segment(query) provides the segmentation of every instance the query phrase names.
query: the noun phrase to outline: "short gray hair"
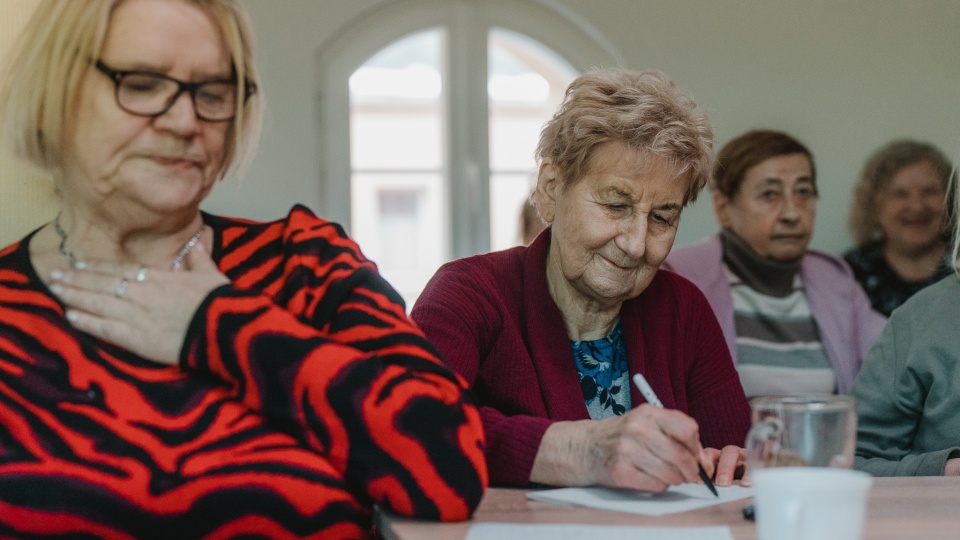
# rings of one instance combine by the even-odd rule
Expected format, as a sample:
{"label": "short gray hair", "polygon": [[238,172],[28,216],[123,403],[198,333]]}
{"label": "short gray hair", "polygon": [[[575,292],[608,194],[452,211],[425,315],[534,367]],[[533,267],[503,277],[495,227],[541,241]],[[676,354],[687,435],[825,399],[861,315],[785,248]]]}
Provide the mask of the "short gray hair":
{"label": "short gray hair", "polygon": [[709,180],[714,161],[713,144],[713,129],[706,113],[662,72],[613,69],[592,71],[581,76],[572,82],[559,109],[542,130],[536,153],[539,162],[549,159],[562,177],[566,189],[581,179],[589,167],[591,158],[599,147],[608,142],[619,142],[636,151],[661,158],[674,167],[679,177],[691,181],[683,203],[693,202]]}

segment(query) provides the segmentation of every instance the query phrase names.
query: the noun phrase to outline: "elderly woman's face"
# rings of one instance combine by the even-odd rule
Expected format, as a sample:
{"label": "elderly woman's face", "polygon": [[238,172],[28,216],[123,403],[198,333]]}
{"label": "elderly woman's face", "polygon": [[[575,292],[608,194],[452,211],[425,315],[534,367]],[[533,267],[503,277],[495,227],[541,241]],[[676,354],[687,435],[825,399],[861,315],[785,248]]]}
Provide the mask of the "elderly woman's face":
{"label": "elderly woman's face", "polygon": [[562,181],[548,162],[542,166],[537,190],[544,189],[545,196],[538,195],[539,207],[545,220],[552,225],[552,239],[547,270],[552,289],[563,287],[579,298],[609,306],[637,296],[647,287],[672,247],[689,182],[676,176],[675,170],[658,158],[651,158],[617,143],[608,143],[597,150],[585,175],[570,188],[564,190]]}
{"label": "elderly woman's face", "polygon": [[880,195],[878,202],[878,222],[884,234],[885,241],[890,248],[906,253],[921,251],[940,241],[943,227],[945,190],[935,166],[926,160],[904,167],[893,176],[889,184]]}
{"label": "elderly woman's face", "polygon": [[[167,113],[154,117],[136,116],[121,109],[115,101],[115,82],[91,65],[81,82],[77,100],[65,125],[64,189],[68,201],[76,199],[122,203],[128,209],[162,214],[199,205],[217,178],[223,161],[226,135],[230,122],[206,122],[198,119],[189,92],[182,92]],[[123,0],[113,12],[100,60],[112,69],[153,72],[185,81],[225,80],[232,77],[232,64],[218,28],[206,12],[185,2],[162,0]]]}
{"label": "elderly woman's face", "polygon": [[812,235],[815,213],[816,196],[812,178],[812,169],[809,158],[805,154],[798,153],[777,156],[767,159],[747,170],[739,190],[732,199],[720,193],[714,193],[714,208],[721,226],[732,230],[739,236],[759,255],[778,261],[796,260],[804,254]]}

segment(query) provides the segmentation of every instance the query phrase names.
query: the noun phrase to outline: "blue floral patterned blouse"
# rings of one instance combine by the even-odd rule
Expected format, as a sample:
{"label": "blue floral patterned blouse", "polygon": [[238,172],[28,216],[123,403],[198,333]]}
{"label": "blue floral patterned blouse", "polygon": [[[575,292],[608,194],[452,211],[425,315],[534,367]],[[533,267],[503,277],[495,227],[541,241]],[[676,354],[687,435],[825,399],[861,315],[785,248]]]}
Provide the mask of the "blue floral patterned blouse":
{"label": "blue floral patterned blouse", "polygon": [[622,327],[619,319],[610,334],[606,337],[591,341],[571,341],[574,356],[580,379],[580,385],[591,419],[597,419],[623,414],[631,408],[630,395],[630,384],[625,347],[622,337]]}

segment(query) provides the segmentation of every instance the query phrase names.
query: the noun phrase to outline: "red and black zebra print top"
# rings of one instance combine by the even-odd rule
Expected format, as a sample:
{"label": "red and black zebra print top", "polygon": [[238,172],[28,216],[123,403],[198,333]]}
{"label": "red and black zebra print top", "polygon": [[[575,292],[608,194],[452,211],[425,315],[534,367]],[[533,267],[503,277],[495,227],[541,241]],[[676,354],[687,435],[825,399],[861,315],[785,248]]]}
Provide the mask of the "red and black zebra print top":
{"label": "red and black zebra print top", "polygon": [[431,345],[406,317],[402,301],[341,229],[298,206],[283,220],[264,224],[203,214],[215,237],[213,257],[232,282],[213,291],[197,310],[181,353],[180,367],[159,365],[74,330],[64,319],[64,309],[36,275],[26,248],[32,235],[0,252],[0,536],[75,535],[114,538],[184,538],[237,536],[355,538],[369,535],[372,505],[378,504],[399,514],[445,520],[466,520],[479,501],[487,482],[480,417],[463,381],[444,366]]}

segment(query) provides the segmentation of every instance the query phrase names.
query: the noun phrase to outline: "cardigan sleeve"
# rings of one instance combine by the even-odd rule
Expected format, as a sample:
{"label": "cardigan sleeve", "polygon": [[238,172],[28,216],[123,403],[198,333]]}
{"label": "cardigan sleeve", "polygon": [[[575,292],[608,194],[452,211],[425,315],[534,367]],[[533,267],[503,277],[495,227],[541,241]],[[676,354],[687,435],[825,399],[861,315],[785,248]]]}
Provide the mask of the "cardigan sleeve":
{"label": "cardigan sleeve", "polygon": [[[257,290],[226,284],[211,293],[194,316],[180,358],[183,368],[208,373],[223,381],[238,399],[325,457],[342,474],[362,503],[379,505],[402,515],[445,520],[466,520],[478,504],[487,483],[480,416],[462,379],[445,367],[423,335],[406,316],[400,299],[337,226],[320,233],[329,236],[323,244],[290,236],[283,249],[299,253],[288,257],[288,268],[297,268],[283,284],[286,303],[279,306],[275,298]],[[329,252],[315,246],[339,244],[329,265]],[[287,305],[313,305],[316,309],[301,309],[295,314]]]}
{"label": "cardigan sleeve", "polygon": [[[498,388],[486,388],[478,381],[481,365],[495,347],[496,342],[504,337],[504,316],[495,299],[496,286],[486,281],[493,278],[482,272],[469,270],[462,262],[459,268],[449,265],[440,269],[421,294],[411,313],[412,318],[436,346],[447,363],[465,379],[478,395],[481,405],[480,409],[486,442],[486,456],[492,485],[528,486],[530,473],[544,433],[553,421],[547,418],[524,414],[507,414],[492,403],[505,393],[517,396],[536,394],[535,389],[507,391],[503,388],[524,383],[505,374],[497,382]],[[516,349],[518,357],[524,353],[519,345]],[[483,287],[489,287],[485,295]]]}
{"label": "cardigan sleeve", "polygon": [[688,297],[689,307],[685,324],[689,332],[685,340],[692,356],[689,366],[686,394],[689,400],[689,414],[697,421],[700,428],[701,442],[705,447],[721,448],[728,445],[743,446],[750,426],[750,409],[724,337],[713,310],[701,292],[692,285],[680,297]]}
{"label": "cardigan sleeve", "polygon": [[[908,360],[912,329],[909,320],[895,314],[864,362],[851,392],[856,400],[858,427],[855,467],[876,476],[934,476],[943,474],[945,463],[949,458],[960,456],[960,448],[948,447],[921,453],[914,452],[914,443],[927,401],[927,389],[915,369],[911,369]],[[922,355],[931,362],[940,361],[931,350]],[[904,323],[907,328],[899,328]]]}

